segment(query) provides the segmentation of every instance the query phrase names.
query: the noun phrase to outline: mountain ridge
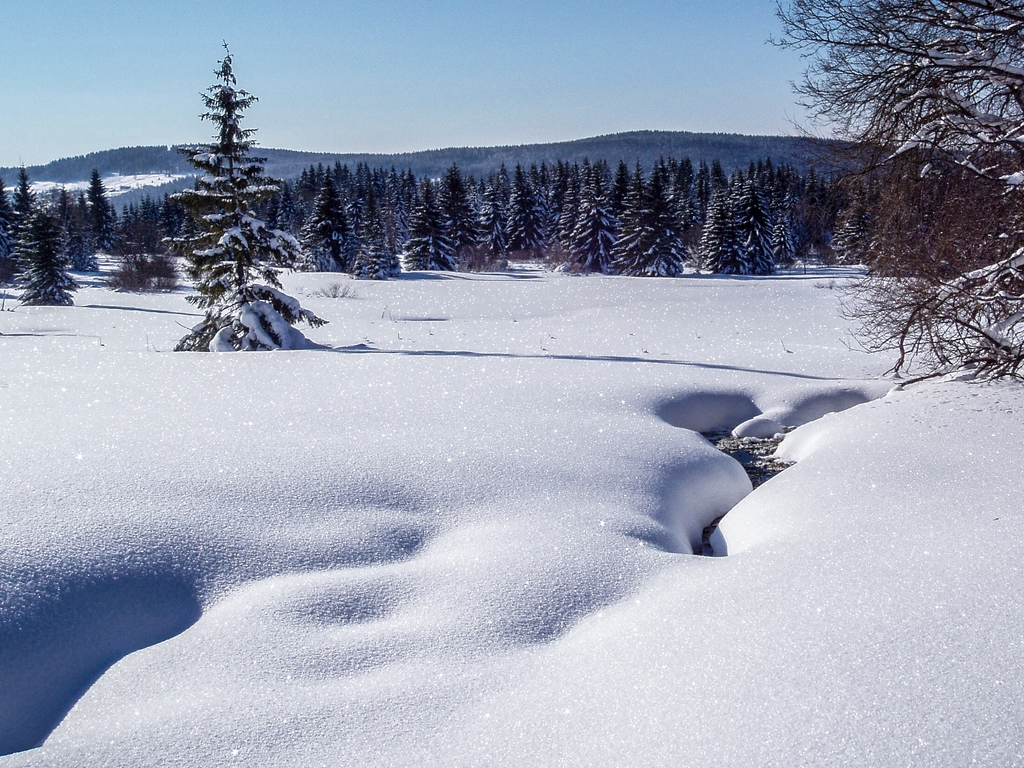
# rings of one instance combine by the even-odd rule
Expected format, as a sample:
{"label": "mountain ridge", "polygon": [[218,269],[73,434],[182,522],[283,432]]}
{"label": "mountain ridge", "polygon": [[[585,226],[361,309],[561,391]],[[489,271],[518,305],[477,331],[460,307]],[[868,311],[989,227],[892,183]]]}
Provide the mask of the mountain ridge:
{"label": "mountain ridge", "polygon": [[[624,132],[559,142],[481,147],[452,147],[401,153],[350,153],[320,152],[258,147],[256,153],[267,158],[266,169],[270,176],[286,179],[296,178],[309,165],[342,163],[352,167],[361,162],[376,167],[408,168],[418,175],[440,176],[454,161],[465,172],[480,178],[496,171],[503,163],[511,170],[517,164],[552,163],[558,160],[573,162],[605,160],[615,166],[621,160],[631,166],[638,162],[648,168],[661,157],[691,158],[694,162],[719,160],[727,172],[768,156],[777,162],[787,162],[805,169],[814,163],[824,142],[803,137],[651,130]],[[187,174],[193,172],[187,161],[173,146],[144,146],[103,150],[25,168],[32,180],[59,183],[72,183],[86,180],[94,167],[103,175],[118,173],[125,175],[154,173]],[[17,175],[18,167],[0,168],[0,175],[9,185]]]}

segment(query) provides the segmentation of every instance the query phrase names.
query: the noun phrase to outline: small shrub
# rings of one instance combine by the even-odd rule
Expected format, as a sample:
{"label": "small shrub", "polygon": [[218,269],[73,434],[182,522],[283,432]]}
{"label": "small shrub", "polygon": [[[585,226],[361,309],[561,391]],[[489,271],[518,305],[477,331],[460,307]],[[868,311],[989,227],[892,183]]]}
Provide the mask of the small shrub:
{"label": "small shrub", "polygon": [[356,292],[353,286],[349,283],[343,284],[339,282],[333,282],[326,287],[314,290],[310,295],[323,298],[339,299],[348,298],[355,298]]}
{"label": "small shrub", "polygon": [[179,281],[177,270],[172,257],[165,254],[128,254],[123,256],[107,283],[116,290],[138,292],[151,292],[172,291],[178,287]]}
{"label": "small shrub", "polygon": [[458,266],[459,271],[474,272],[500,271],[508,268],[508,259],[503,256],[496,255],[488,249],[478,246],[464,248],[460,250]]}

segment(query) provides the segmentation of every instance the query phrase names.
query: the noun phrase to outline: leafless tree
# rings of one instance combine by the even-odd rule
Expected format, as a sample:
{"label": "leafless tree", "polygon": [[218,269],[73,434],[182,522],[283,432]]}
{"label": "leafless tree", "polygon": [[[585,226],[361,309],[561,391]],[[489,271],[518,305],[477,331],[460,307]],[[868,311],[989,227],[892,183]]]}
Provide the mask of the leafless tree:
{"label": "leafless tree", "polygon": [[1021,375],[1024,364],[1024,249],[1020,234],[1024,215],[1024,141],[1024,0],[796,0],[778,10],[785,29],[780,44],[800,50],[810,59],[804,79],[797,89],[813,116],[856,145],[868,167],[879,168],[887,183],[875,216],[882,219],[870,248],[877,268],[853,306],[861,314],[870,345],[899,350],[896,372],[917,361],[936,374],[969,366],[983,376]]}

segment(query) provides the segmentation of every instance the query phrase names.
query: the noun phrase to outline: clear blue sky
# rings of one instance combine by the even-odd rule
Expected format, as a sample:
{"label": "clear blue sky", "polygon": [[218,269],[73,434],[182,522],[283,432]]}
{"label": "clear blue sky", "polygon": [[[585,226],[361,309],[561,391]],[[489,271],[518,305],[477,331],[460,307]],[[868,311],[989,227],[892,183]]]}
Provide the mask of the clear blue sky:
{"label": "clear blue sky", "polygon": [[199,92],[212,83],[222,38],[231,44],[239,85],[260,98],[247,119],[262,146],[341,152],[395,152],[453,146],[512,144],[566,140],[627,130],[650,129],[790,134],[801,115],[788,84],[802,72],[799,58],[765,43],[778,29],[771,0],[441,0],[437,2],[269,0],[68,1],[2,0],[0,99],[0,166],[43,163],[53,159],[121,146],[181,143],[208,139],[209,126],[199,121]]}

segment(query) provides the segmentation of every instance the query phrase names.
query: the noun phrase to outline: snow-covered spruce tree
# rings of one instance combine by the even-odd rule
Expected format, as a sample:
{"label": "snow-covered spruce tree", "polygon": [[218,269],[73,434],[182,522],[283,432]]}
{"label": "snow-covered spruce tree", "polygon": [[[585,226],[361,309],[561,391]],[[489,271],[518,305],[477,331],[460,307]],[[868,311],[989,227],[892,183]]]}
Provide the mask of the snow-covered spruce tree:
{"label": "snow-covered spruce tree", "polygon": [[612,269],[619,274],[636,276],[673,277],[682,273],[685,254],[678,230],[678,214],[671,202],[664,165],[657,167],[648,184],[644,183],[642,171],[638,164],[624,208],[619,240],[614,247]]}
{"label": "snow-covered spruce tree", "polygon": [[770,212],[760,192],[755,178],[750,178],[744,186],[734,213],[734,220],[743,260],[751,275],[771,275],[775,269],[774,255],[771,248],[771,238],[773,225]]}
{"label": "snow-covered spruce tree", "polygon": [[502,198],[501,183],[498,178],[494,178],[487,184],[482,199],[478,229],[478,246],[482,251],[483,263],[504,265],[507,255],[506,223],[505,210]]}
{"label": "snow-covered spruce tree", "polygon": [[[473,197],[472,182],[464,177],[457,165],[453,164],[442,177],[438,199],[439,207],[448,223],[448,234],[455,263],[459,260],[465,251],[474,246],[478,237],[476,212]],[[414,227],[410,222],[410,236]]]}
{"label": "snow-covered spruce tree", "polygon": [[792,264],[795,259],[795,249],[793,241],[788,205],[784,204],[776,215],[775,223],[773,228],[771,245],[774,260],[776,264],[784,267]]}
{"label": "snow-covered spruce tree", "polygon": [[385,280],[400,274],[401,268],[396,254],[390,248],[382,215],[372,185],[367,190],[361,213],[362,226],[359,241],[359,246],[352,274],[359,279]]}
{"label": "snow-covered spruce tree", "polygon": [[581,213],[581,201],[583,181],[579,166],[574,164],[569,172],[554,228],[555,235],[559,243],[566,249],[571,251],[572,247],[573,234],[579,221]]}
{"label": "snow-covered spruce tree", "polygon": [[114,246],[116,223],[116,215],[113,207],[109,200],[98,169],[92,169],[87,195],[91,241],[94,252],[112,253]]}
{"label": "snow-covered spruce tree", "polygon": [[61,188],[57,202],[57,211],[62,224],[63,234],[63,249],[64,255],[73,270],[95,272],[100,269],[91,241],[87,207],[84,196],[80,194],[76,201],[66,190]]}
{"label": "snow-covered spruce tree", "polygon": [[662,162],[655,170],[648,186],[651,240],[647,255],[644,274],[649,276],[672,277],[682,274],[686,254],[681,237],[678,212],[670,192],[670,180],[665,166]]}
{"label": "snow-covered spruce tree", "polygon": [[575,263],[580,270],[607,273],[611,270],[612,252],[616,239],[618,224],[612,212],[612,205],[605,193],[600,176],[594,172],[584,185],[581,191],[582,196],[577,223],[570,240],[570,248]]}
{"label": "snow-covered spruce tree", "polygon": [[517,252],[531,258],[539,258],[546,244],[545,209],[538,190],[531,182],[521,165],[517,165],[512,181],[508,212],[507,231],[509,252]]}
{"label": "snow-covered spruce tree", "polygon": [[617,166],[616,170],[609,193],[609,198],[612,205],[612,213],[617,219],[621,219],[625,204],[626,199],[629,193],[631,177],[629,169],[625,162],[620,160]]}
{"label": "snow-covered spruce tree", "polygon": [[744,274],[745,262],[740,258],[736,234],[726,197],[726,189],[719,188],[714,191],[709,202],[699,245],[700,265],[702,269],[719,274]]}
{"label": "snow-covered spruce tree", "polygon": [[12,196],[13,218],[15,239],[20,228],[29,221],[35,211],[36,196],[31,190],[29,178],[26,170],[23,165],[19,170],[18,182],[13,191]]}
{"label": "snow-covered spruce tree", "polygon": [[72,293],[78,288],[68,271],[68,265],[63,253],[63,240],[61,223],[57,213],[44,206],[38,206],[20,229],[16,250],[16,258],[21,267],[20,281],[22,288],[20,299],[23,304],[34,306],[69,306],[73,304]]}
{"label": "snow-covered spruce tree", "polygon": [[454,271],[456,267],[453,243],[448,234],[450,223],[438,202],[433,182],[428,178],[421,183],[419,198],[413,211],[410,227],[410,237],[402,254],[403,269],[411,271],[420,270]]}
{"label": "snow-covered spruce tree", "polygon": [[628,189],[621,203],[621,211],[616,242],[613,247],[611,270],[619,273],[623,268],[632,269],[633,265],[642,263],[644,257],[645,245],[649,238],[648,231],[650,215],[642,166],[638,163],[629,181]]}
{"label": "snow-covered spruce tree", "polygon": [[343,203],[336,189],[332,174],[326,174],[315,201],[312,210],[303,227],[300,240],[303,250],[303,257],[300,267],[307,270],[324,272],[347,271],[345,241],[349,234],[348,222]]}
{"label": "snow-covered spruce tree", "polygon": [[180,238],[172,245],[186,260],[186,272],[193,281],[196,293],[187,298],[206,312],[203,320],[175,348],[180,351],[214,351],[298,349],[312,346],[293,325],[300,320],[317,327],[325,322],[282,291],[273,263],[293,264],[300,250],[297,241],[280,230],[271,230],[252,212],[258,203],[276,193],[278,186],[264,175],[263,159],[251,156],[253,130],[240,127],[243,113],[257,99],[236,87],[231,55],[225,45],[225,56],[216,74],[218,82],[202,96],[207,110],[201,117],[217,126],[213,143],[182,150],[201,174],[193,189],[178,194],[177,199],[191,213],[198,230],[194,235]]}
{"label": "snow-covered spruce tree", "polygon": [[856,190],[852,201],[845,211],[841,214],[832,243],[832,250],[839,264],[865,264],[869,245],[871,215],[861,190]]}

